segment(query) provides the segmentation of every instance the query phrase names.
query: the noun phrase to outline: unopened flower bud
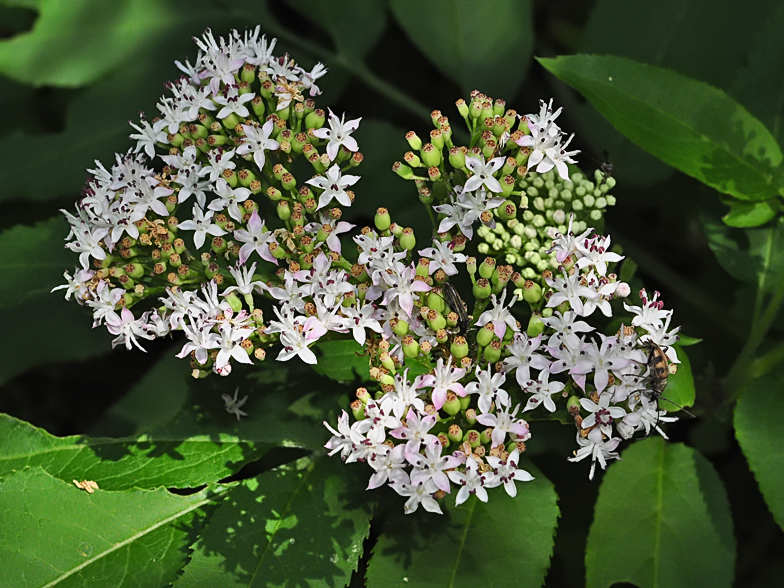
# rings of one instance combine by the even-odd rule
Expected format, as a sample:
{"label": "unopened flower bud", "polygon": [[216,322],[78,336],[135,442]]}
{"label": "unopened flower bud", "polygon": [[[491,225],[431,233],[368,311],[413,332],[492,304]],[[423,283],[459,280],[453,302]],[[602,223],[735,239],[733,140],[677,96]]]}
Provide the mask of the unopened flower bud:
{"label": "unopened flower bud", "polygon": [[413,230],[409,227],[404,228],[400,237],[400,246],[404,249],[411,251],[416,247],[416,239]]}
{"label": "unopened flower bud", "polygon": [[531,318],[530,316],[528,327],[526,331],[529,337],[535,337],[539,335],[543,332],[546,327],[545,323],[542,320],[541,314],[537,312],[533,312]]}
{"label": "unopened flower bud", "polygon": [[475,275],[477,268],[477,262],[476,257],[470,256],[466,258],[466,268],[470,275]]}
{"label": "unopened flower bud", "polygon": [[465,412],[466,419],[469,424],[473,426],[476,422],[476,410],[472,408],[468,408]]}
{"label": "unopened flower bud", "polygon": [[486,361],[493,363],[499,360],[501,355],[502,341],[496,339],[492,341],[485,347],[483,355]]}
{"label": "unopened flower bud", "polygon": [[492,288],[490,283],[488,279],[484,278],[479,278],[476,282],[473,287],[473,294],[475,298],[480,300],[489,298],[492,293]]}
{"label": "unopened flower bud", "polygon": [[418,356],[420,351],[420,347],[418,341],[414,337],[410,335],[406,335],[402,341],[402,349],[404,354],[406,358],[414,359]]}
{"label": "unopened flower bud", "polygon": [[422,161],[427,168],[434,167],[438,167],[442,161],[442,151],[434,146],[432,143],[426,143],[421,150],[422,156]]}
{"label": "unopened flower bud", "polygon": [[442,408],[446,413],[452,416],[456,415],[461,409],[461,404],[459,399],[455,393],[451,391],[447,391],[446,400]]}
{"label": "unopened flower bud", "polygon": [[393,164],[392,169],[397,175],[406,180],[410,180],[414,175],[412,168],[398,161]]}
{"label": "unopened flower bud", "polygon": [[494,328],[491,322],[487,322],[477,333],[476,338],[477,344],[483,347],[489,344],[492,340],[494,336]]}
{"label": "unopened flower bud", "polygon": [[579,397],[573,395],[568,398],[567,403],[567,410],[572,417],[579,415],[580,410],[581,406]]}
{"label": "unopened flower bud", "polygon": [[388,230],[390,226],[391,222],[391,218],[388,209],[382,207],[378,208],[374,218],[374,223],[377,229],[382,232]]}
{"label": "unopened flower bud", "polygon": [[323,127],[325,120],[325,113],[322,109],[317,109],[306,115],[305,120],[305,125],[307,129],[319,129]]}
{"label": "unopened flower bud", "polygon": [[479,273],[482,278],[490,279],[494,273],[496,263],[494,258],[490,257],[486,257],[482,263],[479,267]]}
{"label": "unopened flower bud", "polygon": [[541,300],[542,296],[542,290],[540,285],[532,280],[526,280],[523,286],[523,297],[529,304],[533,304],[537,303]]}
{"label": "unopened flower bud", "polygon": [[450,351],[455,359],[461,359],[468,355],[469,349],[468,344],[465,337],[461,336],[456,336],[453,341],[450,347]]}

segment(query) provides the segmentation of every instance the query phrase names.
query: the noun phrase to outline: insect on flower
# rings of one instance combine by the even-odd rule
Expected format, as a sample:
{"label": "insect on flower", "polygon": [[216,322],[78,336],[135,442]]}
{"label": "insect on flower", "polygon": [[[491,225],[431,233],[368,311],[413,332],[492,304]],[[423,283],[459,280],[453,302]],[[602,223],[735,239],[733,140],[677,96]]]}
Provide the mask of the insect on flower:
{"label": "insect on flower", "polygon": [[451,310],[457,314],[458,318],[457,324],[458,328],[458,335],[465,335],[468,329],[470,322],[470,318],[467,312],[466,305],[453,285],[449,282],[445,282],[442,287],[443,296]]}
{"label": "insect on flower", "polygon": [[[683,407],[661,396],[667,386],[668,382],[668,376],[676,373],[677,366],[669,362],[665,353],[659,345],[649,340],[644,343],[644,347],[648,351],[647,366],[649,371],[648,382],[650,388],[647,392],[650,400],[656,402],[660,399],[665,401],[675,406],[693,418],[696,418],[693,414]],[[654,430],[658,425],[658,409],[657,412],[657,421]]]}

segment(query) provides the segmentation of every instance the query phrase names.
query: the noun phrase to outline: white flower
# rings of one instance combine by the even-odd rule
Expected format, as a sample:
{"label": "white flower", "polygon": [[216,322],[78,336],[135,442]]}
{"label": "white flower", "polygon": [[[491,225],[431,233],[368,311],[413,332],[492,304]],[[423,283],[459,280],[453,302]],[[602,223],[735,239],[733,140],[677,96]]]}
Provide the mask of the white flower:
{"label": "white flower", "polygon": [[437,502],[431,495],[439,490],[431,479],[426,482],[414,483],[399,482],[390,480],[389,485],[400,495],[409,497],[404,506],[404,510],[405,514],[410,514],[416,511],[421,504],[426,511],[443,514]]}
{"label": "white flower", "polygon": [[534,409],[542,403],[549,412],[555,412],[556,408],[555,404],[551,397],[555,394],[560,394],[565,386],[565,384],[557,381],[549,382],[550,371],[542,369],[537,380],[528,382],[524,390],[532,394],[522,412]]}
{"label": "white flower", "polygon": [[495,293],[492,297],[493,308],[482,313],[476,323],[480,328],[489,322],[492,322],[495,334],[499,339],[503,339],[507,326],[514,332],[520,331],[516,320],[508,309],[513,306],[517,299],[516,295],[513,297],[508,306],[504,306],[504,302],[507,289],[503,289],[501,296],[500,301],[496,299]]}
{"label": "white flower", "polygon": [[151,339],[144,329],[146,318],[134,319],[133,313],[128,308],[122,308],[120,318],[113,312],[108,312],[105,316],[107,330],[112,334],[117,336],[112,342],[112,348],[123,343],[129,351],[134,344],[140,350],[145,351],[138,342],[137,337],[141,337],[145,339]]}
{"label": "white flower", "polygon": [[142,126],[140,127],[129,120],[129,124],[139,132],[136,134],[131,134],[128,138],[137,140],[137,145],[133,152],[138,152],[144,150],[148,157],[153,158],[155,155],[155,147],[157,143],[168,143],[167,139],[167,135],[164,131],[154,128],[143,116],[140,121]]}
{"label": "white flower", "polygon": [[193,210],[193,219],[182,222],[178,225],[179,229],[184,230],[194,230],[194,243],[197,249],[200,249],[204,244],[207,234],[214,236],[226,235],[226,231],[216,224],[211,222],[214,214],[213,210],[208,211],[206,215],[198,205],[194,205]]}
{"label": "white flower", "polygon": [[323,128],[312,131],[315,136],[322,139],[329,139],[326,150],[329,157],[330,161],[334,161],[337,155],[340,146],[345,146],[349,151],[356,152],[358,149],[357,141],[349,135],[358,128],[361,117],[356,119],[345,122],[345,112],[340,120],[329,109],[329,129]]}
{"label": "white flower", "polygon": [[521,419],[514,419],[520,407],[518,404],[510,414],[509,407],[504,407],[500,410],[496,410],[496,414],[488,413],[482,414],[477,416],[477,421],[488,427],[493,427],[492,437],[492,447],[496,447],[500,445],[504,442],[507,433],[512,434],[523,440],[530,436],[529,429],[526,421]]}
{"label": "white flower", "polygon": [[333,164],[326,172],[326,177],[322,176],[317,176],[305,182],[323,190],[319,198],[317,210],[327,206],[334,198],[343,206],[351,206],[351,201],[350,197],[346,191],[346,187],[354,185],[361,177],[353,175],[342,175],[340,168],[337,164]]}
{"label": "white flower", "polygon": [[479,365],[476,366],[476,380],[466,385],[465,390],[467,394],[479,394],[478,406],[481,413],[488,413],[493,402],[497,402],[498,406],[509,406],[510,403],[509,394],[499,387],[505,382],[505,374],[502,372],[492,374],[492,366],[488,366],[486,370],[481,370]]}
{"label": "white flower", "polygon": [[275,237],[273,232],[265,229],[265,224],[255,209],[249,219],[247,225],[247,230],[239,229],[234,232],[234,237],[236,241],[243,243],[239,253],[239,263],[243,265],[254,251],[265,260],[277,265],[278,261],[272,254],[269,249],[269,244],[275,242]]}
{"label": "white flower", "polygon": [[457,470],[452,470],[448,472],[449,479],[461,486],[457,494],[455,505],[458,506],[467,500],[470,495],[475,495],[483,502],[488,502],[488,496],[485,486],[495,474],[489,473],[480,473],[477,462],[473,457],[469,457],[466,462],[465,472],[461,472]]}
{"label": "white flower", "polygon": [[344,308],[342,310],[347,319],[347,327],[351,328],[353,337],[359,345],[364,345],[366,338],[366,334],[365,329],[368,328],[378,333],[382,333],[383,329],[375,316],[377,313],[376,307],[372,304],[368,303],[360,307],[361,302],[357,300],[357,306]]}
{"label": "white flower", "polygon": [[254,98],[254,93],[250,92],[239,94],[239,89],[237,85],[232,84],[226,86],[221,93],[214,96],[214,101],[224,107],[215,115],[220,119],[224,119],[233,114],[241,118],[248,117],[250,113],[245,104]]}
{"label": "white flower", "polygon": [[474,174],[465,182],[464,191],[468,192],[472,192],[484,185],[490,192],[501,193],[503,190],[499,182],[493,175],[499,168],[501,168],[506,160],[506,157],[497,157],[487,162],[484,161],[484,157],[481,154],[479,158],[468,156],[465,157],[466,167]]}
{"label": "white flower", "polygon": [[261,128],[250,125],[241,125],[245,135],[245,140],[235,151],[240,155],[253,154],[253,159],[259,170],[263,170],[265,163],[265,150],[274,150],[279,148],[279,143],[275,140],[269,138],[274,128],[274,119],[268,119]]}
{"label": "white flower", "polygon": [[583,419],[581,426],[584,430],[595,426],[601,430],[603,434],[609,437],[612,433],[612,425],[615,419],[621,419],[626,416],[626,410],[618,406],[609,406],[613,395],[605,392],[599,394],[599,402],[595,403],[591,400],[587,398],[581,398],[580,403],[583,409],[589,412],[589,416]]}
{"label": "white flower", "polygon": [[435,247],[427,248],[419,251],[419,255],[432,259],[428,269],[431,275],[439,269],[443,269],[447,275],[456,275],[458,271],[454,263],[464,263],[467,257],[461,253],[456,253],[453,251],[454,247],[454,242],[444,242],[434,239]]}
{"label": "white flower", "polygon": [[573,457],[568,458],[569,461],[576,462],[590,456],[592,460],[592,464],[589,474],[589,479],[593,478],[597,460],[603,469],[606,469],[608,459],[620,459],[618,454],[615,450],[620,442],[621,438],[609,438],[605,442],[600,428],[594,428],[589,432],[587,437],[583,438],[579,430],[576,436],[577,441],[580,446],[579,450],[575,451]]}
{"label": "white flower", "polygon": [[597,235],[590,239],[586,239],[582,241],[577,240],[577,248],[582,257],[577,260],[576,265],[579,269],[583,269],[587,267],[594,267],[598,275],[605,276],[607,272],[607,263],[613,263],[621,260],[625,257],[609,251],[610,243],[610,236],[604,237]]}
{"label": "white flower", "polygon": [[432,401],[436,409],[440,410],[443,406],[446,400],[447,391],[452,391],[460,397],[465,397],[467,393],[459,381],[465,374],[465,368],[454,368],[451,363],[453,360],[451,355],[445,365],[443,358],[439,358],[436,366],[432,374],[424,375],[420,377],[421,386],[426,387],[432,387]]}
{"label": "white flower", "polygon": [[251,194],[250,190],[243,187],[233,188],[222,178],[218,178],[215,188],[215,193],[220,197],[211,202],[208,206],[209,210],[220,211],[227,209],[230,217],[241,223],[243,215],[239,208],[239,204],[245,201]]}
{"label": "white flower", "polygon": [[517,492],[515,481],[520,481],[524,482],[531,481],[535,478],[529,472],[517,468],[519,457],[519,453],[518,449],[514,449],[503,462],[499,457],[491,456],[487,456],[488,463],[493,467],[494,479],[487,483],[485,487],[495,487],[502,484],[510,497],[515,497]]}

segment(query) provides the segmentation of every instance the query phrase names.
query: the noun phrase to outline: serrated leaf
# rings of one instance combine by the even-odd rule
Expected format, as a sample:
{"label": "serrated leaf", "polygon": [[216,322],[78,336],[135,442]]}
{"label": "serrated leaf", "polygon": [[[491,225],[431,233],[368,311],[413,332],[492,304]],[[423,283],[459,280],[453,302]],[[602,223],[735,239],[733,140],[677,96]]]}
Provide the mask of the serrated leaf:
{"label": "serrated leaf", "polygon": [[265,473],[236,487],[211,518],[209,527],[200,536],[192,556],[182,575],[173,585],[177,588],[211,587],[242,588],[289,586],[332,587],[347,585],[363,551],[363,542],[369,533],[370,515],[361,485],[355,476],[346,475],[347,466],[340,459],[323,456],[313,462],[304,459],[304,468],[286,467]]}
{"label": "serrated leaf", "polygon": [[109,492],[99,489],[90,494],[74,485],[54,478],[39,468],[32,468],[0,478],[0,527],[3,533],[0,549],[3,565],[3,585],[21,588],[36,588],[46,586],[90,588],[154,586],[165,586],[174,578],[184,562],[187,548],[192,539],[189,534],[199,509],[207,505],[218,493],[206,490],[189,496],[176,496],[163,489],[151,491],[135,489],[122,492]]}
{"label": "serrated leaf", "polygon": [[781,425],[781,416],[784,412],[784,383],[777,377],[771,375],[750,381],[745,387],[734,411],[734,426],[737,439],[776,522],[784,529],[784,454],[780,449],[784,444],[784,430]]}
{"label": "serrated leaf", "polygon": [[370,381],[369,370],[369,356],[354,339],[348,340],[334,340],[320,341],[313,347],[318,359],[318,363],[312,366],[314,371],[320,375],[339,382],[352,382],[357,378],[363,382]]}
{"label": "serrated leaf", "polygon": [[586,554],[586,578],[588,588],[605,588],[617,582],[630,582],[642,588],[731,587],[734,574],[735,542],[727,497],[718,476],[708,461],[694,450],[683,445],[666,443],[663,439],[652,437],[635,443],[623,452],[621,461],[612,465],[603,479],[588,540]]}
{"label": "serrated leaf", "polygon": [[774,200],[766,201],[749,202],[732,200],[728,203],[730,207],[730,211],[722,217],[723,222],[728,226],[738,228],[751,228],[759,226],[766,223],[775,217],[779,209],[778,203]]}
{"label": "serrated leaf", "polygon": [[415,45],[443,73],[459,85],[466,97],[471,90],[477,89],[496,98],[511,99],[524,81],[529,66],[533,39],[533,18],[532,3],[528,0],[498,0],[492,3],[470,2],[463,0],[433,0],[426,2],[415,0],[391,0],[390,7],[395,17]]}
{"label": "serrated leaf", "polygon": [[75,253],[65,248],[65,238],[68,233],[68,224],[63,217],[54,217],[31,226],[17,225],[0,233],[0,273],[4,278],[0,285],[0,309],[24,303],[32,297],[48,295],[52,288],[64,282],[63,273],[66,269],[72,275],[74,266],[79,261]]}
{"label": "serrated leaf", "polygon": [[667,163],[719,191],[744,200],[762,200],[784,194],[781,165],[783,157],[781,150],[770,132],[740,104],[719,89],[672,71],[613,56],[574,55],[538,60],[552,73],[581,92],[617,129],[633,142]]}
{"label": "serrated leaf", "polygon": [[188,488],[214,482],[238,471],[245,462],[256,459],[268,449],[268,445],[246,442],[232,435],[179,437],[144,436],[134,439],[91,438],[83,436],[56,437],[23,421],[0,413],[0,438],[7,439],[0,447],[0,476],[27,467],[40,467],[53,476],[65,481],[86,479],[96,481],[102,489],[115,491],[131,488],[150,488],[165,487]]}
{"label": "serrated leaf", "polygon": [[154,0],[116,0],[112,2],[97,2],[93,0],[71,0],[66,3],[55,0],[9,0],[6,4],[37,8],[39,15],[31,31],[0,42],[0,73],[21,81],[38,86],[43,85],[77,87],[94,81],[132,55],[168,26],[175,17],[167,3]]}
{"label": "serrated leaf", "polygon": [[308,19],[327,30],[337,47],[339,53],[351,59],[362,59],[378,42],[385,27],[387,15],[383,4],[379,2],[368,2],[364,0],[341,0],[337,2],[330,0],[290,0],[291,4]]}
{"label": "serrated leaf", "polygon": [[[526,464],[521,466],[536,475],[535,481],[517,484],[517,496],[511,499],[501,487],[491,490],[487,505],[482,503],[474,496],[458,508],[446,507],[443,518],[420,510],[413,515],[403,515],[401,506],[399,515],[390,515],[385,524],[384,531],[374,549],[368,569],[368,587],[377,588],[406,586],[411,588],[441,586],[453,588],[483,586],[487,587],[538,586],[543,585],[553,548],[553,538],[559,513],[555,491],[552,484]],[[449,495],[446,500],[453,504],[454,498]]]}

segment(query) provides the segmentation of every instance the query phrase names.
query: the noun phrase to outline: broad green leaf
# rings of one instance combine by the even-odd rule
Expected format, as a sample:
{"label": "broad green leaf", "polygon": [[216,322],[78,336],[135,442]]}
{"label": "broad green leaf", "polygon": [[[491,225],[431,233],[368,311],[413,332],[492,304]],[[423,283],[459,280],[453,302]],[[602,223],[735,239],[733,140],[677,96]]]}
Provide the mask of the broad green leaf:
{"label": "broad green leaf", "polygon": [[363,551],[363,542],[369,533],[370,515],[361,480],[346,472],[358,464],[345,464],[338,458],[321,457],[314,462],[301,460],[300,469],[290,466],[271,471],[244,482],[234,489],[213,515],[207,528],[199,537],[190,560],[182,575],[174,584],[175,588],[215,587],[230,588],[301,586],[330,588],[347,585]]}
{"label": "broad green leaf", "polygon": [[290,0],[291,4],[307,18],[326,30],[335,43],[339,54],[351,59],[361,60],[378,42],[385,27],[387,16],[383,3],[379,2],[368,2],[363,0]]}
{"label": "broad green leaf", "polygon": [[734,573],[735,547],[728,501],[720,479],[709,462],[697,452],[683,445],[666,443],[662,438],[653,437],[635,443],[623,452],[621,461],[612,465],[603,479],[588,540],[586,554],[586,578],[588,588],[606,588],[617,582],[630,582],[642,588],[723,587],[732,585]]}
{"label": "broad green leaf", "polygon": [[730,207],[730,210],[722,219],[727,226],[738,228],[751,228],[759,226],[766,223],[775,217],[780,208],[775,200],[771,200],[751,202],[732,200],[727,203]]}
{"label": "broad green leaf", "polygon": [[111,2],[96,0],[71,0],[64,2],[57,0],[7,0],[6,4],[37,8],[39,15],[31,31],[0,42],[0,73],[21,81],[38,86],[44,85],[74,87],[90,83],[119,65],[171,25],[176,16],[170,9],[170,3],[153,0],[115,0]]}
{"label": "broad green leaf", "polygon": [[104,414],[98,424],[92,427],[88,432],[91,436],[135,436],[164,424],[172,419],[183,406],[187,396],[190,373],[191,369],[188,362],[176,357],[174,349],[168,349],[164,354],[126,394]]}
{"label": "broad green leaf", "polygon": [[0,543],[0,557],[3,561],[3,585],[16,588],[35,588],[46,586],[90,588],[156,586],[165,586],[173,580],[185,561],[192,528],[201,508],[206,506],[217,493],[207,490],[187,496],[176,496],[163,489],[151,491],[135,489],[122,492],[108,492],[100,488],[92,494],[51,476],[39,468],[32,468],[0,478],[0,527],[3,531],[3,539]]}
{"label": "broad green leaf", "polygon": [[784,453],[780,450],[784,443],[784,430],[781,425],[780,417],[784,410],[784,386],[780,378],[771,375],[749,381],[735,407],[734,416],[734,426],[737,439],[764,496],[767,504],[780,527],[784,528]]}
{"label": "broad green leaf", "polygon": [[625,136],[665,162],[719,191],[744,200],[762,200],[784,194],[780,164],[783,158],[780,148],[768,130],[741,105],[723,92],[707,84],[671,71],[613,56],[575,55],[540,60],[541,64],[560,79],[576,88]]}
{"label": "broad green leaf", "polygon": [[[482,503],[474,496],[458,508],[452,508],[454,498],[448,495],[444,516],[423,512],[404,516],[401,501],[399,514],[390,516],[385,523],[384,531],[373,551],[367,574],[369,588],[380,588],[405,586],[410,588],[442,586],[454,588],[483,586],[487,587],[542,586],[553,549],[553,538],[559,511],[556,504],[557,498],[552,484],[536,471],[536,480],[517,484],[517,497],[510,498],[501,487],[490,490],[488,504]],[[532,469],[527,465],[520,465],[525,469]]]}
{"label": "broad green leaf", "polygon": [[749,241],[749,252],[754,259],[758,274],[757,287],[761,292],[766,293],[774,290],[784,278],[784,217],[780,217],[774,226],[756,229],[750,229],[745,231]]}
{"label": "broad green leaf", "polygon": [[[342,407],[348,403],[339,401],[341,395],[345,401],[348,391],[344,386],[313,374],[312,368],[295,358],[286,363],[276,362],[270,357],[264,365],[250,368],[240,378],[241,370],[229,380],[217,377],[189,381],[189,395],[182,410],[169,422],[156,428],[149,434],[154,437],[186,438],[197,435],[205,435],[214,438],[224,435],[231,435],[247,443],[263,443],[316,450],[321,450],[331,435],[322,423],[326,420],[334,425]],[[239,398],[249,397],[241,409],[249,415],[239,420],[226,412],[222,394],[233,394],[238,387]]]}
{"label": "broad green leaf", "polygon": [[[762,121],[781,145],[784,145],[784,102],[781,98],[784,87],[784,35],[780,34],[784,26],[784,5],[775,1],[768,9],[763,18],[759,19],[762,31],[755,36],[748,38],[754,43],[753,48],[746,57],[746,67],[740,71],[730,93],[748,108],[750,112]],[[734,17],[745,12],[745,11],[732,11]]]}
{"label": "broad green leaf", "polygon": [[695,399],[695,388],[693,375],[689,358],[685,350],[679,345],[674,345],[680,362],[677,366],[677,372],[668,376],[668,384],[659,402],[660,408],[671,412],[676,412],[680,410],[679,406],[686,408],[693,406]]}
{"label": "broad green leaf", "polygon": [[441,72],[456,83],[466,96],[473,88],[497,98],[511,100],[524,81],[529,65],[533,41],[533,16],[532,3],[528,0],[499,0],[489,3],[466,0],[433,0],[426,2],[415,0],[392,0],[390,6],[395,17],[415,45]]}
{"label": "broad green leaf", "polygon": [[714,216],[704,211],[701,215],[701,223],[710,248],[723,269],[735,279],[747,283],[754,284],[757,279],[759,264],[748,251],[748,231],[742,231],[729,227],[719,219],[718,215]]}
{"label": "broad green leaf", "polygon": [[319,362],[312,367],[318,374],[339,382],[354,382],[358,377],[360,381],[366,382],[370,380],[369,371],[369,358],[366,352],[363,353],[363,348],[353,339],[348,340],[330,340],[317,343],[314,348]]}
{"label": "broad green leaf", "polygon": [[[64,247],[65,238],[68,233],[68,224],[64,218],[57,216],[31,226],[19,225],[0,233],[0,273],[4,278],[0,285],[0,309],[24,303],[34,297],[48,296],[51,289],[57,285],[65,283],[63,273],[66,269],[73,276],[75,264],[78,267],[78,255]],[[62,293],[51,295],[61,297]]]}
{"label": "broad green leaf", "polygon": [[188,488],[214,482],[236,472],[246,462],[257,458],[269,448],[265,445],[245,442],[232,435],[209,436],[203,435],[184,438],[147,435],[132,439],[91,438],[83,436],[55,437],[43,430],[9,416],[0,414],[0,438],[6,439],[0,447],[0,476],[28,466],[43,468],[48,474],[66,481],[87,479],[96,481],[103,490],[123,490],[134,487],[141,488],[171,487]]}

